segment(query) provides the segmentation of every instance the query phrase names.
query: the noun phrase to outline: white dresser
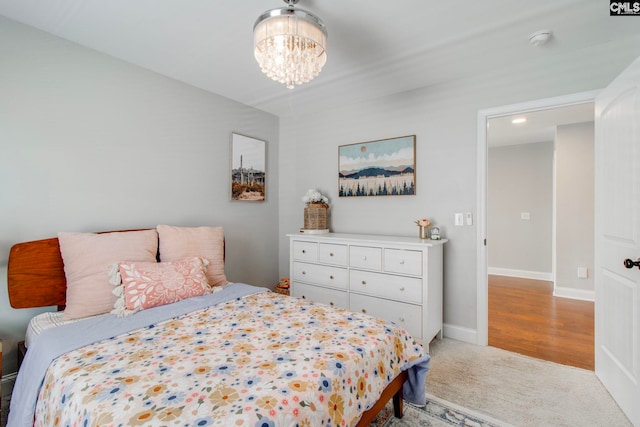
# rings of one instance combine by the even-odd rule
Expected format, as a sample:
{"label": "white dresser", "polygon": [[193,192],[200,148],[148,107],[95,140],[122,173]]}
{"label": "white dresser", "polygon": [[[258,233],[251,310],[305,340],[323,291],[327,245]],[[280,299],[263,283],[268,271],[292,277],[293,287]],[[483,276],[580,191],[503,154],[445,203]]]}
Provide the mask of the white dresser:
{"label": "white dresser", "polygon": [[428,349],[429,342],[437,335],[442,336],[443,308],[443,283],[442,272],[444,240],[435,241],[403,237],[334,233],[316,235],[302,234],[290,234],[290,262],[291,296],[307,299],[380,317],[402,326]]}

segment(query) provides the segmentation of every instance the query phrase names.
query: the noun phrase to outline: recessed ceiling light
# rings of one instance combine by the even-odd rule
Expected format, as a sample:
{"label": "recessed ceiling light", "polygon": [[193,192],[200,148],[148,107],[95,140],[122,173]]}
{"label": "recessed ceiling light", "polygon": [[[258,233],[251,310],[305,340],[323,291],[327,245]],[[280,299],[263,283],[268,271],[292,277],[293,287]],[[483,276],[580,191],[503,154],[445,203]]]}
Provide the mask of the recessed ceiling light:
{"label": "recessed ceiling light", "polygon": [[520,124],[526,122],[527,120],[527,119],[523,117],[521,118],[517,118],[512,120],[512,123],[515,124]]}

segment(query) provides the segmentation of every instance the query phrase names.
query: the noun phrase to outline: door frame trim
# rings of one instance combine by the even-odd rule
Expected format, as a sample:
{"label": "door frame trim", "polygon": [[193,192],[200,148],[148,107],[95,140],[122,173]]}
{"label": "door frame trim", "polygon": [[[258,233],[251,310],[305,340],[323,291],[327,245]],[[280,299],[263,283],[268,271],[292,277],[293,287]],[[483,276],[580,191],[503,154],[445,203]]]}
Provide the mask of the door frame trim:
{"label": "door frame trim", "polygon": [[488,152],[486,128],[488,119],[514,114],[537,111],[560,107],[580,104],[594,101],[600,90],[589,91],[555,97],[529,101],[520,103],[479,110],[477,117],[477,137],[478,143],[477,154],[477,208],[477,292],[476,345],[488,346],[488,280],[487,247],[484,242],[487,236],[487,157]]}

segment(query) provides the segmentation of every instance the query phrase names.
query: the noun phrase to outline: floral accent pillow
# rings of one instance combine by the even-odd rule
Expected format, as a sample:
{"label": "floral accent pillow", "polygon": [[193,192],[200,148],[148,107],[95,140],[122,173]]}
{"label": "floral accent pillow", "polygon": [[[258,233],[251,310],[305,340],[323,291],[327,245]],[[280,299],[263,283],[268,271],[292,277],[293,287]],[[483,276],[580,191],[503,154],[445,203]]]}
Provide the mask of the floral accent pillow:
{"label": "floral accent pillow", "polygon": [[191,257],[169,262],[122,262],[112,265],[110,273],[111,283],[117,287],[112,291],[118,298],[111,313],[121,317],[132,314],[141,310],[172,303],[185,299],[210,293],[212,290],[206,277],[207,259],[200,257]]}

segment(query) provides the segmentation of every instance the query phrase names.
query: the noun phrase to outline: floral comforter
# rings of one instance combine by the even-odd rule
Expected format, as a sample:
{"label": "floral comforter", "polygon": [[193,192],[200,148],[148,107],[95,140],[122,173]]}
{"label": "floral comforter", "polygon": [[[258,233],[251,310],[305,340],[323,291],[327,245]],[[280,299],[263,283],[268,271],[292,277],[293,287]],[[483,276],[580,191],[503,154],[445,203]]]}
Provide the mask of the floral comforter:
{"label": "floral comforter", "polygon": [[402,370],[421,363],[426,375],[428,355],[403,329],[365,315],[296,299],[269,292],[261,292],[205,308],[77,349],[55,359],[47,371],[35,411],[36,425],[103,425],[126,426],[146,425],[207,426],[343,426],[356,424],[363,412],[374,404],[387,384]]}

